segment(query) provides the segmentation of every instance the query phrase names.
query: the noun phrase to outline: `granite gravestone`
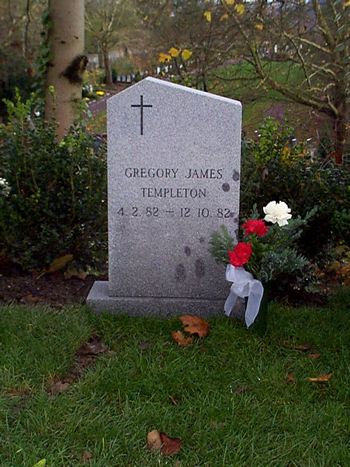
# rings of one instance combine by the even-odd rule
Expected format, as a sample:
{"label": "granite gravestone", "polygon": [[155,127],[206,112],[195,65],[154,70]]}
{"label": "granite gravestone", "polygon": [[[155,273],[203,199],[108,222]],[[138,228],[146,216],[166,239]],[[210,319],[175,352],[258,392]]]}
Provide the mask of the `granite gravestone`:
{"label": "granite gravestone", "polygon": [[95,282],[87,301],[96,311],[106,310],[137,315],[192,313],[203,315],[223,313],[223,305],[231,285],[225,281],[225,267],[216,263],[207,250],[211,233],[224,223],[232,234],[238,227],[240,176],[241,104],[237,101],[152,78],[147,78],[108,100],[108,205],[109,227],[109,282]]}

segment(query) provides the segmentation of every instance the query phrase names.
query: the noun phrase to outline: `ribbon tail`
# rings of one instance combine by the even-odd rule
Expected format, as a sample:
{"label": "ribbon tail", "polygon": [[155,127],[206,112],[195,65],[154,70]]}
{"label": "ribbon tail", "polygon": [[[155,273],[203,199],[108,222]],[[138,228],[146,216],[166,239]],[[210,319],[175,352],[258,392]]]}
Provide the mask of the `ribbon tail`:
{"label": "ribbon tail", "polygon": [[231,290],[225,302],[224,307],[225,315],[229,317],[234,307],[238,296],[236,294],[232,289],[234,287],[231,287]]}
{"label": "ribbon tail", "polygon": [[256,318],[258,314],[260,306],[264,291],[264,289],[260,281],[255,280],[251,283],[248,297],[248,301],[246,309],[245,318],[246,325],[248,328],[252,325]]}

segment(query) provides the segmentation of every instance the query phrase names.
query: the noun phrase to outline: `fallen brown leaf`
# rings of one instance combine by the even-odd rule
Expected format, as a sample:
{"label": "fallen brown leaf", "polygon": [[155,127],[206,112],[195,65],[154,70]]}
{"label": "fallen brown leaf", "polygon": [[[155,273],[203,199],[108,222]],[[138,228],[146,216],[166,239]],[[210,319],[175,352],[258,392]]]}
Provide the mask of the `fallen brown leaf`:
{"label": "fallen brown leaf", "polygon": [[160,438],[162,443],[161,452],[162,454],[167,455],[172,455],[178,453],[181,449],[182,442],[181,439],[177,438],[170,438],[166,433],[162,432],[160,432]]}
{"label": "fallen brown leaf", "polygon": [[87,463],[90,462],[90,461],[93,457],[92,453],[88,451],[84,451],[83,456],[82,454],[82,459],[83,463]]}
{"label": "fallen brown leaf", "polygon": [[179,346],[186,347],[192,344],[193,342],[193,337],[191,336],[186,336],[181,332],[183,331],[173,331],[172,333],[172,337],[173,339]]}
{"label": "fallen brown leaf", "polygon": [[31,391],[30,388],[6,388],[4,391],[6,395],[11,396],[21,396],[21,397],[29,395]]}
{"label": "fallen brown leaf", "polygon": [[97,358],[102,354],[111,354],[107,347],[101,342],[101,338],[97,335],[93,334],[88,341],[82,344],[75,353],[73,364],[67,373],[62,376],[60,380],[52,380],[48,386],[48,392],[54,395],[67,391],[71,385],[78,381],[81,377],[86,369],[93,365]]}
{"label": "fallen brown leaf", "polygon": [[180,451],[182,442],[179,438],[170,438],[167,434],[163,432],[159,432],[158,430],[153,430],[147,434],[147,447],[152,450],[159,450],[164,455],[172,455],[177,453]]}
{"label": "fallen brown leaf", "polygon": [[54,259],[48,268],[44,269],[37,277],[37,280],[46,274],[48,274],[53,273],[61,270],[66,267],[67,264],[73,260],[74,256],[71,254],[67,254],[60,257]]}
{"label": "fallen brown leaf", "polygon": [[67,254],[53,260],[52,262],[46,271],[48,273],[52,273],[60,270],[64,268],[69,262],[73,260],[73,255],[71,254]]}
{"label": "fallen brown leaf", "polygon": [[311,354],[307,354],[306,357],[310,359],[317,359],[321,357],[322,356],[318,353],[309,353]]}
{"label": "fallen brown leaf", "polygon": [[43,300],[43,298],[30,293],[22,297],[21,301],[28,304],[35,304]]}
{"label": "fallen brown leaf", "polygon": [[331,378],[333,374],[334,373],[327,373],[329,374],[324,374],[317,377],[310,377],[306,378],[307,381],[312,382],[319,383],[328,382]]}
{"label": "fallen brown leaf", "polygon": [[170,401],[174,406],[178,405],[179,401],[180,400],[176,397],[178,396],[174,396],[170,395],[168,396]]}
{"label": "fallen brown leaf", "polygon": [[196,334],[200,337],[204,337],[208,335],[209,331],[209,326],[208,322],[201,318],[196,316],[188,315],[184,315],[179,318],[182,323],[184,326],[184,330],[191,335]]}
{"label": "fallen brown leaf", "polygon": [[75,268],[71,268],[69,267],[67,271],[64,272],[64,277],[65,279],[78,278],[78,279],[85,280],[89,273],[88,272],[83,270],[79,270]]}
{"label": "fallen brown leaf", "polygon": [[152,345],[149,341],[141,341],[139,344],[139,349],[142,351],[146,351],[151,349]]}
{"label": "fallen brown leaf", "polygon": [[301,352],[307,352],[312,349],[312,344],[309,343],[311,342],[305,342],[301,344],[292,344],[288,342],[283,342],[283,347],[285,347],[288,349],[298,350]]}
{"label": "fallen brown leaf", "polygon": [[53,383],[50,388],[49,391],[52,395],[58,395],[67,391],[70,387],[70,383],[61,381],[57,381]]}
{"label": "fallen brown leaf", "polygon": [[290,384],[294,384],[296,382],[295,379],[295,378],[292,372],[288,372],[286,378],[286,382]]}
{"label": "fallen brown leaf", "polygon": [[235,394],[244,394],[251,391],[251,389],[247,386],[245,386],[241,385],[243,386],[239,386],[234,390]]}
{"label": "fallen brown leaf", "polygon": [[296,345],[292,348],[299,351],[306,352],[312,349],[312,344],[308,343],[303,344],[297,345]]}
{"label": "fallen brown leaf", "polygon": [[162,443],[159,431],[157,430],[153,430],[147,434],[147,447],[152,450],[160,450],[162,446]]}
{"label": "fallen brown leaf", "polygon": [[87,355],[98,355],[98,354],[107,352],[108,348],[101,342],[101,338],[98,336],[94,334],[95,335],[92,335],[88,342],[84,343],[77,351],[76,353],[78,356]]}

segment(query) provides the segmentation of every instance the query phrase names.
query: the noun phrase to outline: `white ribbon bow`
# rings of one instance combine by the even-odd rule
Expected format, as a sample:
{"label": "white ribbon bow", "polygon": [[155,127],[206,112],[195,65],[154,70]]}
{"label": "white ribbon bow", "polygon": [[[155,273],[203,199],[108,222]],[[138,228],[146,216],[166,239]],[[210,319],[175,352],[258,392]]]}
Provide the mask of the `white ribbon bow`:
{"label": "white ribbon bow", "polygon": [[264,291],[264,289],[261,282],[255,279],[252,274],[247,271],[242,267],[235,267],[231,265],[227,265],[226,272],[226,280],[233,283],[230,290],[230,293],[224,305],[224,309],[226,316],[230,316],[235,304],[238,296],[242,298],[248,297],[248,301],[245,313],[245,322],[247,327],[251,326],[255,320],[259,310]]}

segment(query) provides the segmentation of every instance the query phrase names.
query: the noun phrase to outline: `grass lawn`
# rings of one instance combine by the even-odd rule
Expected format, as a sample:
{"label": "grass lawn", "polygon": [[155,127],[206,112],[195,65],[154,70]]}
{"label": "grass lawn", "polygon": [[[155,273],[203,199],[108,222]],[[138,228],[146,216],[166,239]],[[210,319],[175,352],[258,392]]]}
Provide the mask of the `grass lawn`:
{"label": "grass lawn", "polygon": [[[86,463],[93,466],[248,466],[350,466],[350,374],[349,370],[350,360],[350,290],[345,290],[335,296],[328,308],[291,309],[278,304],[272,304],[267,337],[263,338],[254,335],[239,322],[222,317],[209,320],[211,328],[209,336],[186,348],[180,348],[171,339],[171,331],[182,327],[177,319],[128,318],[123,316],[93,315],[86,307],[72,307],[61,310],[6,306],[0,308],[0,467],[32,466],[44,457],[50,467],[83,465],[83,453],[89,451],[93,457]],[[69,371],[77,348],[92,335],[96,331],[110,350],[99,358],[67,392],[54,396],[46,391],[51,381]],[[172,457],[165,457],[146,449],[146,434],[153,429],[166,432],[169,436],[182,438],[182,452]],[[327,383],[312,383],[305,379],[331,373],[332,377]],[[313,347],[305,352],[294,347],[306,342]]]}
{"label": "grass lawn", "polygon": [[[254,79],[255,75],[252,65],[242,62],[217,69],[210,77],[209,90],[214,93],[241,101],[243,105],[243,127],[247,137],[253,137],[255,131],[267,116],[285,120],[296,130],[296,136],[302,140],[316,136],[315,132],[326,124],[326,117],[321,117],[306,106],[292,102],[278,92],[271,89],[264,88],[258,79]],[[303,74],[299,66],[290,62],[274,62],[265,61],[264,66],[269,75],[274,79],[282,84],[289,83],[299,87],[303,81]]]}

